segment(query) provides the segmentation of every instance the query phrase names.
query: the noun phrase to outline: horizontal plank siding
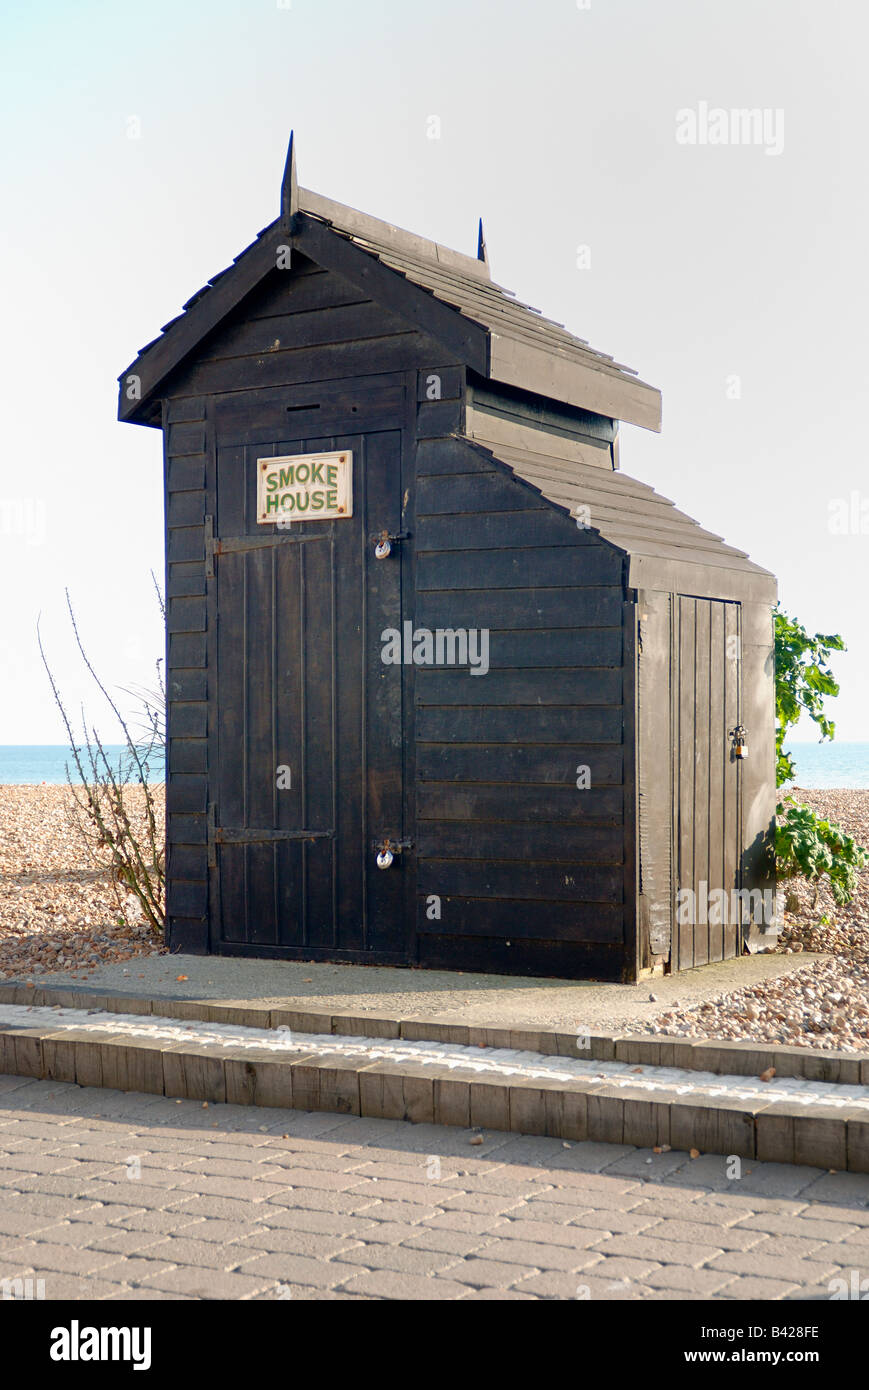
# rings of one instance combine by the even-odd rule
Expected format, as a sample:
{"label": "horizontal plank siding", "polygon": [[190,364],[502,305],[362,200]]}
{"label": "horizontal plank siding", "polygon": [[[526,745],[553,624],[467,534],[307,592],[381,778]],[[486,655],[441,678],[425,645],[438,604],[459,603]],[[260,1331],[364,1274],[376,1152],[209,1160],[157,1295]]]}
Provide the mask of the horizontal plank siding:
{"label": "horizontal plank siding", "polygon": [[420,962],[432,966],[621,979],[624,968],[625,868],[624,864],[623,557],[550,507],[537,493],[458,438],[419,442],[418,453],[415,628],[476,629],[488,634],[488,671],[420,665],[414,669],[416,710],[417,926]]}

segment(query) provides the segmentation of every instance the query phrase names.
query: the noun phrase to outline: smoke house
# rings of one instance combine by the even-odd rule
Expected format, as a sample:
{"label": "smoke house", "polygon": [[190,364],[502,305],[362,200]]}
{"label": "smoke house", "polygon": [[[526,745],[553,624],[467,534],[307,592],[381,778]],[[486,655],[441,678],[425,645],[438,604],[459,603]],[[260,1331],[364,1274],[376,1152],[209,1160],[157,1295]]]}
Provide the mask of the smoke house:
{"label": "smoke house", "polygon": [[[299,186],[291,140],[277,216],[226,269],[201,288],[120,376],[119,418],[162,432],[165,481],[168,705],[167,850],[169,944],[176,950],[269,958],[354,961],[611,981],[695,967],[757,947],[768,927],[750,908],[771,884],[770,844],[775,808],[772,625],[777,583],[767,570],[620,468],[622,426],[661,429],[661,394],[629,368],[521,302],[492,279],[481,226],[476,256],[454,251]],[[736,914],[675,910],[700,891],[740,906]],[[439,650],[468,653],[467,661],[438,661]]]}

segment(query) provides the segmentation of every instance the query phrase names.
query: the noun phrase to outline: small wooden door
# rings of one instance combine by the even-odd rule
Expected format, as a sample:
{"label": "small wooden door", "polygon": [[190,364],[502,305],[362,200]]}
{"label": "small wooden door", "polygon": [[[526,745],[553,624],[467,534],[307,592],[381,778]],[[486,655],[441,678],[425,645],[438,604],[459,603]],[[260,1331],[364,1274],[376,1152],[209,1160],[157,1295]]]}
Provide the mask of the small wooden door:
{"label": "small wooden door", "polygon": [[741,949],[740,904],[732,895],[741,886],[740,823],[740,762],[735,756],[731,731],[739,724],[741,704],[740,605],[734,602],[679,596],[675,600],[674,660],[676,665],[675,750],[676,847],[677,889],[691,889],[695,910],[675,914],[671,968],[684,969],[736,956]]}
{"label": "small wooden door", "polygon": [[[212,950],[223,953],[287,956],[409,959],[406,863],[398,855],[393,869],[377,870],[374,843],[379,837],[403,838],[405,823],[403,772],[403,667],[381,662],[382,629],[400,626],[402,615],[402,560],[400,547],[386,560],[375,559],[371,533],[402,530],[402,430],[383,427],[348,393],[341,404],[295,406],[268,399],[252,414],[249,402],[225,408],[217,424],[213,575],[209,579],[210,675],[210,918]],[[353,515],[344,519],[296,522],[284,529],[256,523],[255,480],[258,458],[337,450],[353,452]]]}
{"label": "small wooden door", "polygon": [[730,895],[741,886],[740,765],[733,752],[732,730],[739,724],[741,703],[740,610],[739,603],[643,590],[639,596],[638,794],[640,882],[640,967],[664,961],[675,971],[735,956],[741,948],[739,915],[742,905]]}

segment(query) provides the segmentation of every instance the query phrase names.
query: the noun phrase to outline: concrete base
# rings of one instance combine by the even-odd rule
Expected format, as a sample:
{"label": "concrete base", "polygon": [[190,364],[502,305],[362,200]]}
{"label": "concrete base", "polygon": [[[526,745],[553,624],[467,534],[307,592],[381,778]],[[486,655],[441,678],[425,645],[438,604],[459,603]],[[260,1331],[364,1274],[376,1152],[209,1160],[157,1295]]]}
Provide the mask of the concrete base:
{"label": "concrete base", "polygon": [[62,985],[165,999],[242,999],[267,1005],[308,1006],[320,1011],[388,1014],[403,1019],[433,1015],[465,1024],[530,1029],[542,1026],[594,1032],[630,1031],[637,1023],[652,1021],[678,1005],[686,1009],[771,978],[803,969],[822,956],[805,953],[797,955],[752,955],[630,985],[315,962],[292,962],[234,957],[183,955],[145,957],[100,968],[79,979],[71,971],[28,977],[37,987]]}

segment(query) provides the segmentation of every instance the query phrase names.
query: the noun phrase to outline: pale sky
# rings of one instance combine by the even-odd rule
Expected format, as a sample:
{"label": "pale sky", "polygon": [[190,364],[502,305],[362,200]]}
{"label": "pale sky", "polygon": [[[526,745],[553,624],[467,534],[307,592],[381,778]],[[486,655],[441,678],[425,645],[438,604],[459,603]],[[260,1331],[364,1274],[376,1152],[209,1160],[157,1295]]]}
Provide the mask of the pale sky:
{"label": "pale sky", "polygon": [[[64,619],[64,586],[70,587],[94,661],[111,685],[147,683],[163,642],[148,570],[163,568],[160,433],[116,423],[116,377],[199,286],[231,261],[276,214],[288,132],[295,127],[301,184],[466,252],[475,252],[477,218],[483,215],[493,278],[663,389],[664,429],[660,436],[624,426],[620,465],[778,575],[783,603],[812,630],[842,632],[850,650],[834,663],[844,691],[831,707],[841,739],[869,739],[869,635],[866,618],[869,489],[864,420],[867,402],[867,46],[869,27],[861,0],[656,0],[439,0],[434,6],[387,0],[151,0],[137,3],[4,0],[0,21],[2,149],[2,363],[4,444],[0,466],[0,572],[4,617],[0,634],[0,744],[64,742],[34,642],[37,615],[71,708],[85,695]],[[760,142],[679,143],[680,113],[701,107],[766,111]],[[840,506],[846,532],[830,530]]]}

